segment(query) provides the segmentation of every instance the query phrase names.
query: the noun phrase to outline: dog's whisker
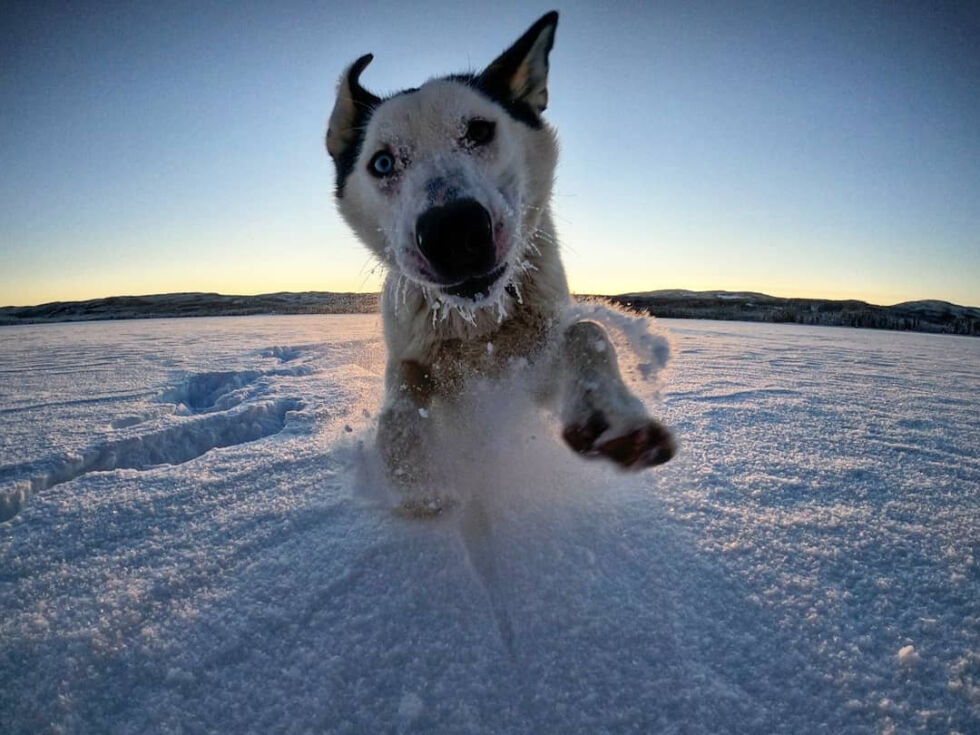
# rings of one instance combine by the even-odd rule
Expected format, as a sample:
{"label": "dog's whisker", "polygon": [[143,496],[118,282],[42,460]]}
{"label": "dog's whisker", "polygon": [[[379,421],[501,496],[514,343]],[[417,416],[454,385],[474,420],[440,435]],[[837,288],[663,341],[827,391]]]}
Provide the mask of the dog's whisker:
{"label": "dog's whisker", "polygon": [[367,264],[373,262],[373,264],[364,276],[361,282],[360,287],[363,289],[365,285],[370,279],[378,276],[379,272],[383,272],[387,267],[385,263],[374,257],[368,259],[362,267],[362,274]]}
{"label": "dog's whisker", "polygon": [[530,235],[531,239],[540,239],[548,242],[553,243],[557,242],[557,237],[553,234],[543,229],[536,229]]}

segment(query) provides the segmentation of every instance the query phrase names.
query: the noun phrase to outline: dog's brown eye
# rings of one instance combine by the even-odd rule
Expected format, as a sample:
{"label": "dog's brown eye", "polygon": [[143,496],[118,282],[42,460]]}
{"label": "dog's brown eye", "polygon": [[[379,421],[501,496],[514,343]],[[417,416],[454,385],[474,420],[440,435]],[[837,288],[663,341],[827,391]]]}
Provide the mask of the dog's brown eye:
{"label": "dog's brown eye", "polygon": [[465,132],[464,139],[467,143],[473,146],[482,146],[492,141],[495,131],[495,123],[491,121],[476,118],[469,121]]}

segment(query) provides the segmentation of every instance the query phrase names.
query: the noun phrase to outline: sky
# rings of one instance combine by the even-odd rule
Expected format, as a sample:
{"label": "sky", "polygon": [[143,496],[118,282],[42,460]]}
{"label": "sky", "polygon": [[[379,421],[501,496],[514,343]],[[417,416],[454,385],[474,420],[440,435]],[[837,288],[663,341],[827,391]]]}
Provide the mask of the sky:
{"label": "sky", "polygon": [[251,2],[4,2],[0,31],[0,305],[22,305],[114,295],[198,291],[242,294],[299,290],[377,291],[384,275],[343,223],[334,206],[332,166],[322,144],[339,72],[362,53],[376,54],[361,83],[379,94],[417,85],[431,76],[482,68],[552,6],[561,13],[551,64],[549,119],[563,142],[553,206],[572,290],[610,294],[666,288],[752,290],[783,296],[854,298],[885,304],[927,297],[980,306],[980,12],[979,4],[880,2],[627,2],[543,4],[501,1],[492,3]]}

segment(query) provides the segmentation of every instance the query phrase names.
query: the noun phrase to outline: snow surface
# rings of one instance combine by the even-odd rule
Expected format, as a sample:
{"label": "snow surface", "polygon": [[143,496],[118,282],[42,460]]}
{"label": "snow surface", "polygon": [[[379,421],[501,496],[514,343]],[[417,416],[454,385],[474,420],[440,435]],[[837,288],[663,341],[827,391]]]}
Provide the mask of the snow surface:
{"label": "snow surface", "polygon": [[[420,523],[390,513],[370,442],[381,390],[383,356],[378,316],[296,316],[13,326],[0,330],[0,512],[10,519],[0,525],[0,728],[1,732],[783,732],[980,732],[980,339],[783,325],[671,321],[675,354],[660,387],[659,414],[679,432],[682,453],[663,468],[633,476],[575,457],[560,444],[553,421],[528,409],[514,391],[477,397],[470,431],[447,431],[446,478],[466,484],[468,501],[446,518]],[[635,385],[655,406],[656,384]]]}

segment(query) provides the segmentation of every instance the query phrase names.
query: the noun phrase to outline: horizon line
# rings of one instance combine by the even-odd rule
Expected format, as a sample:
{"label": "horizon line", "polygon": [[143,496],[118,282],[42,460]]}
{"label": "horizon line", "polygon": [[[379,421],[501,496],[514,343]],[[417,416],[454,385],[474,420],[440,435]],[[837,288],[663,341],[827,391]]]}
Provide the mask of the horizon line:
{"label": "horizon line", "polygon": [[[882,304],[856,298],[833,298],[818,296],[776,296],[763,292],[752,290],[710,289],[693,290],[686,288],[659,288],[646,291],[628,291],[617,293],[582,293],[572,292],[574,296],[611,298],[673,292],[684,292],[694,294],[738,294],[755,295],[777,299],[838,302],[857,302],[876,307],[890,307],[913,303],[932,302],[942,303],[962,308],[980,309],[980,306],[958,303],[939,298],[925,298],[900,301],[890,304]],[[381,291],[346,291],[312,290],[295,291],[282,290],[251,293],[224,293],[217,291],[180,291],[131,294],[116,294],[80,299],[45,301],[34,304],[17,304],[1,305],[0,309],[34,308],[58,304],[74,304],[111,299],[140,298],[187,295],[207,295],[246,298],[287,294],[380,295]]]}

